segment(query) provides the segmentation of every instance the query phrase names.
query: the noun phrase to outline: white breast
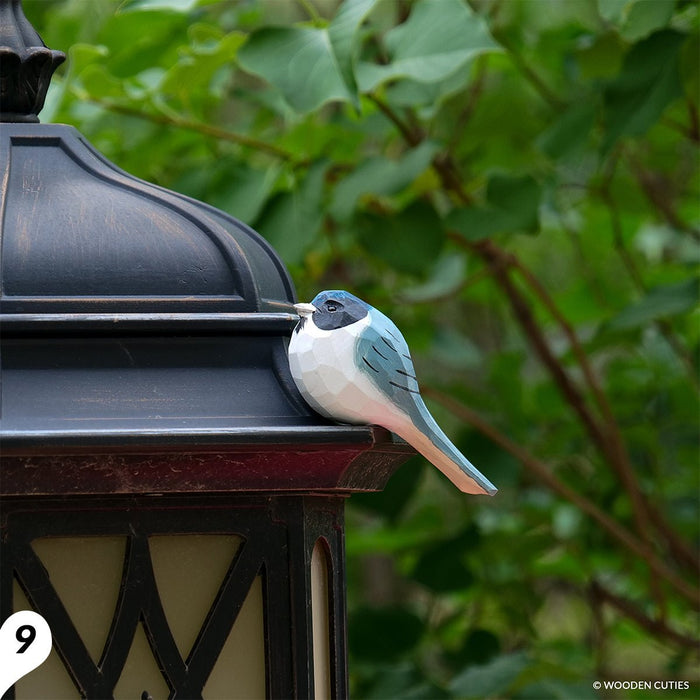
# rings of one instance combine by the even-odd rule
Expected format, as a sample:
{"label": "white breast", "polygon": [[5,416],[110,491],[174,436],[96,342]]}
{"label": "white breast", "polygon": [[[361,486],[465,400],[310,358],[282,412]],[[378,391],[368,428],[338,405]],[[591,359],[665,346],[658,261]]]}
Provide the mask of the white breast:
{"label": "white breast", "polygon": [[291,373],[298,388],[305,400],[319,413],[340,422],[367,424],[374,423],[390,427],[387,423],[392,423],[398,412],[404,420],[404,415],[392,406],[365,374],[357,368],[355,353],[357,338],[370,321],[368,316],[343,328],[330,331],[320,329],[308,318],[300,331],[293,334],[288,350]]}

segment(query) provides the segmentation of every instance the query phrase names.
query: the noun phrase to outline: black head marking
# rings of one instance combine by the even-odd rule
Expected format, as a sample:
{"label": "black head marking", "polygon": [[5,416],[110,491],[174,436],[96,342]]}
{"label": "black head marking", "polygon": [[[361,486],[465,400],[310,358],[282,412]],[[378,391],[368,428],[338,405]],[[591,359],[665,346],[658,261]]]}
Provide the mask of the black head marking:
{"label": "black head marking", "polygon": [[313,323],[322,330],[333,330],[347,326],[365,317],[369,311],[369,305],[346,291],[334,290],[322,292],[316,296],[312,302],[317,310],[312,317]]}

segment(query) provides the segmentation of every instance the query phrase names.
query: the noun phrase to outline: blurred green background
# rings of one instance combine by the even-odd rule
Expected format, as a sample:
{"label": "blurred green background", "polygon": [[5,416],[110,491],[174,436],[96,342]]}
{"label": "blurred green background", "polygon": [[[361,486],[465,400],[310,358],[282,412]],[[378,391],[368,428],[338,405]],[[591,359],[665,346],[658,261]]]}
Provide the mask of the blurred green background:
{"label": "blurred green background", "polygon": [[592,680],[698,680],[699,553],[698,384],[700,221],[698,178],[700,55],[697,2],[678,0],[229,0],[24,0],[25,12],[49,46],[69,53],[51,88],[41,121],[73,124],[108,158],[135,175],[210,203],[251,224],[275,246],[293,275],[301,301],[326,288],[347,288],[391,315],[408,340],[428,403],[439,421],[475,464],[501,488],[495,499],[464,496],[418,457],[400,469],[382,494],[354,496],[346,509],[351,693],[359,698],[489,698],[698,697],[692,691],[593,691]]}

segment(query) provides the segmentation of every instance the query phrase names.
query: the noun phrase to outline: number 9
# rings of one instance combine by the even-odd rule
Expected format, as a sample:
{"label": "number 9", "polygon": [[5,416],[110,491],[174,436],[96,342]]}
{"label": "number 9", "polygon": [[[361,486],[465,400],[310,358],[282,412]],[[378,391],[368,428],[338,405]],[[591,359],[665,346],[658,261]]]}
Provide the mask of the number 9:
{"label": "number 9", "polygon": [[22,643],[16,653],[23,654],[34,641],[36,637],[36,629],[31,625],[22,625],[16,630],[16,640]]}

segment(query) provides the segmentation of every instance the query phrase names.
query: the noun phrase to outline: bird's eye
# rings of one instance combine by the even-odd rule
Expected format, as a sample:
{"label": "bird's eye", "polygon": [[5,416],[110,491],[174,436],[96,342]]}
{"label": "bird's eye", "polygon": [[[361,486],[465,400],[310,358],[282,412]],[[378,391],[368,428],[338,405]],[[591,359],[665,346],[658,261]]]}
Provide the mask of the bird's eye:
{"label": "bird's eye", "polygon": [[338,309],[340,305],[336,302],[332,301],[326,301],[325,306],[326,310],[331,313],[335,313]]}

